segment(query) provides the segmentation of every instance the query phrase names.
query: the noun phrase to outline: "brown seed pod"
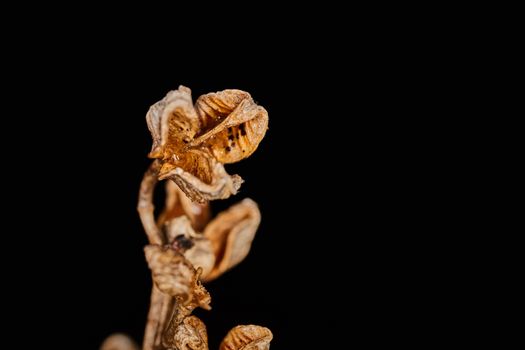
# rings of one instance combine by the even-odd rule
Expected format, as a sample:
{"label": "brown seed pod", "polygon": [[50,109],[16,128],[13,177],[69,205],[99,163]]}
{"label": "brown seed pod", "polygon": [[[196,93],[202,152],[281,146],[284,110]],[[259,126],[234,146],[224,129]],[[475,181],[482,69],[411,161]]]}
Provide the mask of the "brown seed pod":
{"label": "brown seed pod", "polygon": [[220,213],[216,218],[209,223],[205,229],[204,235],[211,241],[212,247],[216,260],[213,270],[207,275],[203,275],[204,281],[209,281],[216,278],[242,261],[248,254],[253,240],[261,219],[261,216],[257,204],[250,199],[246,199],[241,202]]}
{"label": "brown seed pod", "polygon": [[271,331],[267,328],[254,325],[240,325],[230,330],[222,342],[220,346],[219,350],[268,350],[270,346],[270,343],[273,338]]}

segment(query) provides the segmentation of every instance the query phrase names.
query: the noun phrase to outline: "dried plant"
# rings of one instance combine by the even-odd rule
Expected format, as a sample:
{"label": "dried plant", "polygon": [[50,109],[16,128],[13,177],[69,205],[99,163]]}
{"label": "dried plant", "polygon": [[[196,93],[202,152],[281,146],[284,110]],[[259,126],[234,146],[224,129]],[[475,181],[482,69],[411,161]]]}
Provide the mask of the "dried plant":
{"label": "dried plant", "polygon": [[[165,98],[152,106],[146,116],[148,127],[153,137],[153,145],[149,157],[155,159],[145,174],[140,187],[138,209],[149,243],[144,249],[148,265],[152,272],[153,284],[148,317],[143,342],[143,350],[170,350],[209,349],[205,324],[191,312],[198,307],[210,310],[211,296],[202,284],[218,277],[239,263],[247,256],[261,219],[257,203],[247,198],[211,219],[208,201],[226,198],[236,193],[243,180],[237,175],[228,175],[223,164],[240,161],[254,152],[267,131],[268,117],[266,110],[255,103],[247,92],[236,90],[226,90],[201,96],[193,106],[190,89],[180,86],[178,90],[169,92]],[[226,336],[220,346],[220,350],[258,350],[269,349],[272,333],[268,328],[252,325],[234,327]],[[136,344],[124,335],[119,334],[109,337],[103,344],[101,350],[137,350]],[[154,216],[153,195],[157,182],[164,179],[170,179],[165,183],[166,199],[164,209],[156,220]]]}

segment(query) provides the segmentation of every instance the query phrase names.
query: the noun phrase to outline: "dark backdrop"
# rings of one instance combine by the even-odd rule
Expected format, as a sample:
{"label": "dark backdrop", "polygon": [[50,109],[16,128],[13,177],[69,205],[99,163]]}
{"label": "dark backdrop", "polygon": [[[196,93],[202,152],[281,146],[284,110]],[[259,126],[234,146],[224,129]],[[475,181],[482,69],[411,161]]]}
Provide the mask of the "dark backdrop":
{"label": "dark backdrop", "polygon": [[[17,160],[13,173],[21,181],[20,194],[13,199],[13,207],[23,215],[24,236],[9,235],[29,249],[39,286],[37,299],[33,294],[33,281],[18,273],[32,288],[16,288],[15,293],[28,292],[40,311],[28,310],[43,335],[37,342],[61,348],[96,349],[107,335],[119,331],[141,340],[148,307],[151,281],[142,250],[147,241],[135,209],[139,183],[150,161],[146,157],[152,142],[144,119],[149,106],[182,84],[192,89],[194,98],[204,93],[230,88],[246,90],[269,112],[269,130],[254,156],[226,168],[230,174],[238,173],[246,180],[237,196],[211,204],[215,213],[248,196],[259,203],[263,220],[247,260],[208,286],[212,299],[212,312],[197,311],[207,325],[211,348],[216,348],[228,329],[238,324],[259,324],[269,327],[274,333],[273,349],[290,349],[315,344],[346,344],[348,339],[372,331],[378,303],[385,301],[387,287],[368,287],[384,279],[371,271],[377,263],[377,252],[391,243],[392,234],[383,239],[384,227],[392,218],[377,213],[384,207],[394,208],[385,189],[391,185],[393,169],[387,159],[392,150],[378,139],[389,132],[394,118],[384,118],[384,108],[394,102],[378,96],[382,89],[393,89],[381,81],[381,66],[364,52],[357,60],[349,61],[341,54],[317,45],[317,54],[324,53],[324,62],[312,58],[308,46],[284,54],[265,41],[238,52],[177,50],[178,45],[122,42],[115,37],[104,41],[61,42],[39,53],[38,59],[28,55],[22,69],[13,68],[15,78],[9,88],[13,119],[22,125],[4,130],[19,135],[23,151],[17,142],[6,147]],[[349,321],[334,321],[333,313]]]}

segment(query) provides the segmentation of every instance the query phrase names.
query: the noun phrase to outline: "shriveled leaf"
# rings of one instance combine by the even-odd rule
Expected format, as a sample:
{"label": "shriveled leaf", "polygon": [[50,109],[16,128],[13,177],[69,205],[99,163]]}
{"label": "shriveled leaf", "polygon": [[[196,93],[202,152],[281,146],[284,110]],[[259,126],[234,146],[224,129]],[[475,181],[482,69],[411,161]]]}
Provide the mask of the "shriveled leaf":
{"label": "shriveled leaf", "polygon": [[169,247],[163,247],[156,245],[149,245],[144,248],[147,262],[152,272],[154,282],[161,292],[177,298],[178,301],[184,305],[199,306],[208,310],[211,299],[209,294],[201,284],[199,280],[202,269],[195,270],[192,264],[183,255]]}
{"label": "shriveled leaf", "polygon": [[139,348],[137,344],[130,338],[126,335],[122,334],[114,334],[105,339],[99,350],[138,350]]}
{"label": "shriveled leaf", "polygon": [[208,224],[203,235],[211,241],[213,251],[216,257],[215,267],[210,274],[202,276],[204,280],[208,281],[216,278],[242,261],[248,254],[253,240],[261,219],[260,213],[257,204],[250,199],[246,199],[241,202],[231,207],[227,210],[221,213],[213,220]]}
{"label": "shriveled leaf", "polygon": [[147,123],[153,139],[153,145],[149,156],[152,158],[169,159],[187,144],[192,141],[195,135],[200,128],[200,122],[193,106],[190,89],[180,85],[178,90],[170,91],[162,100],[151,106],[146,117]]}
{"label": "shriveled leaf", "polygon": [[199,135],[191,144],[192,146],[201,145],[208,147],[219,162],[226,163],[234,163],[247,157],[255,151],[265,134],[268,127],[268,114],[265,109],[254,102],[249,93],[239,90],[225,90],[220,92],[203,95],[198,98],[195,106],[201,122],[202,128]]}
{"label": "shriveled leaf", "polygon": [[168,349],[177,349],[184,350],[188,349],[195,350],[208,350],[208,338],[205,324],[200,319],[195,316],[188,316],[182,320],[182,322],[166,332],[163,337],[163,345]]}
{"label": "shriveled leaf", "polygon": [[[175,218],[185,215],[190,219],[192,228],[196,231],[202,232],[210,217],[209,205],[207,202],[203,204],[192,202],[180,189],[173,181],[166,181],[166,197],[164,210],[160,215],[158,221],[158,225],[161,226],[168,221]],[[170,242],[174,237],[168,239]]]}
{"label": "shriveled leaf", "polygon": [[270,343],[273,338],[271,331],[268,328],[255,325],[240,325],[230,330],[222,342],[220,346],[219,350],[268,350],[270,347]]}
{"label": "shriveled leaf", "polygon": [[207,158],[205,162],[202,158],[195,158],[193,163],[190,163],[192,167],[191,169],[200,174],[205,176],[198,177],[180,167],[175,167],[170,164],[163,167],[159,175],[159,180],[168,179],[173,180],[188,197],[193,201],[201,203],[211,200],[228,198],[231,194],[236,194],[242,183],[242,179],[237,175],[230,176],[225,170],[222,164],[217,162],[212,158]]}

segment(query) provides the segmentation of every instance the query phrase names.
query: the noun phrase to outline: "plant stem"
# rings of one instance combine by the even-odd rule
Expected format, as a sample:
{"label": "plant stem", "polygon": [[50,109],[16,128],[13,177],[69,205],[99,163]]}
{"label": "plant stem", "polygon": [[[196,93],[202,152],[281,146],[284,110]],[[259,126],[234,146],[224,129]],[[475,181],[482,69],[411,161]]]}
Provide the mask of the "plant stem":
{"label": "plant stem", "polygon": [[[156,223],[154,213],[153,197],[155,188],[158,181],[158,174],[160,167],[160,161],[154,160],[148,169],[145,174],[141,183],[137,208],[142,223],[150,244],[162,245],[167,244],[166,240]],[[166,323],[166,319],[170,313],[171,306],[171,296],[162,293],[153,282],[153,286],[150,301],[150,306],[144,335],[143,346],[143,350],[152,350],[161,346],[162,331]]]}
{"label": "plant stem", "polygon": [[155,187],[158,181],[157,177],[160,167],[160,161],[154,160],[144,175],[142,182],[141,182],[139,195],[137,209],[150,244],[156,244],[160,245],[164,244],[162,235],[155,221],[154,214],[153,196]]}

